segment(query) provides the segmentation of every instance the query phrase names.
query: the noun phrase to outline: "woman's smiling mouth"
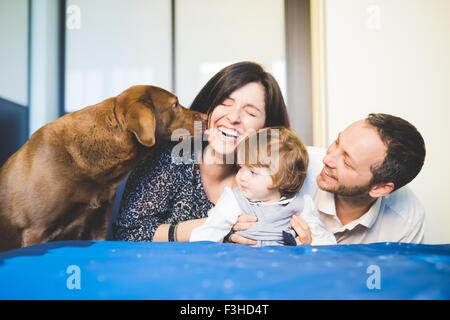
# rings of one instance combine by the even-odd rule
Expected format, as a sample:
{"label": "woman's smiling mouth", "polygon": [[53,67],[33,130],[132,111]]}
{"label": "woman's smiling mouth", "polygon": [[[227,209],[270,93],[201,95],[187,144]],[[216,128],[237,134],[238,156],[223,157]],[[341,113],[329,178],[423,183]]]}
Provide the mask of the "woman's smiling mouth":
{"label": "woman's smiling mouth", "polygon": [[221,136],[223,136],[229,139],[233,139],[234,140],[238,139],[241,135],[238,131],[224,127],[220,127],[216,129],[223,135]]}

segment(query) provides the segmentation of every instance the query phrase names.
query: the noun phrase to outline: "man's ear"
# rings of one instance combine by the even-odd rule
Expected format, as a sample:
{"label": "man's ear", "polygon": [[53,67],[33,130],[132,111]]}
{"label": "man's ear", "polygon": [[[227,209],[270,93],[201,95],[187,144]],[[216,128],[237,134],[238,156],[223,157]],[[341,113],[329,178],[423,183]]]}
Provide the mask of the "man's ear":
{"label": "man's ear", "polygon": [[369,195],[373,198],[378,198],[380,197],[389,195],[390,193],[394,191],[395,187],[394,183],[392,182],[388,182],[390,183],[382,183],[374,185],[369,192]]}
{"label": "man's ear", "polygon": [[155,144],[156,140],[155,134],[156,128],[156,120],[153,111],[151,111],[149,107],[139,102],[136,102],[131,106],[127,112],[125,117],[126,125],[128,130],[134,133],[138,141],[144,146],[151,147]]}

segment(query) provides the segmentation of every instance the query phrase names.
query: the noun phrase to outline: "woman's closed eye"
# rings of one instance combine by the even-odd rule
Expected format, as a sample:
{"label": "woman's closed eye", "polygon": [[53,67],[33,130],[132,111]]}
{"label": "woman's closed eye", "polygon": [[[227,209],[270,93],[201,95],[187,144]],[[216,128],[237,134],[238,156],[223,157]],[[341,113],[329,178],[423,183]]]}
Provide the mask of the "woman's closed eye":
{"label": "woman's closed eye", "polygon": [[221,104],[222,106],[229,107],[233,106],[233,101],[230,99],[225,99]]}
{"label": "woman's closed eye", "polygon": [[245,109],[246,113],[251,116],[254,117],[259,116],[257,115],[261,112],[255,107],[251,106],[247,106]]}
{"label": "woman's closed eye", "polygon": [[249,116],[254,117],[258,116],[257,115],[254,111],[248,110],[246,110],[246,112]]}

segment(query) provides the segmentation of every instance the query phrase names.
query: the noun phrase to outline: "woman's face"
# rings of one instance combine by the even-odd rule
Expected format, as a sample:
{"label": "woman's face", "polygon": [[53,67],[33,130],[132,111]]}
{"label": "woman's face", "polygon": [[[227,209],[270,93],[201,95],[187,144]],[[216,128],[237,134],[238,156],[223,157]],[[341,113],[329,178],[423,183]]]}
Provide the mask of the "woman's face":
{"label": "woman's face", "polygon": [[210,117],[209,124],[209,135],[208,139],[210,147],[217,153],[224,155],[234,152],[239,141],[248,133],[263,128],[266,119],[265,106],[265,90],[261,83],[251,82],[236,90],[218,106],[213,111]]}

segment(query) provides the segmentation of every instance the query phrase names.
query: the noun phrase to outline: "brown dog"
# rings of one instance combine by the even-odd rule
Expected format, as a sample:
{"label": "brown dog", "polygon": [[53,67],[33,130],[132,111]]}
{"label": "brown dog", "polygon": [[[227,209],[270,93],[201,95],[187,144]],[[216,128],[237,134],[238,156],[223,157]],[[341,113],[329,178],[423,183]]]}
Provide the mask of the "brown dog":
{"label": "brown dog", "polygon": [[205,115],[181,107],[176,96],[160,88],[149,86],[133,86],[118,96],[62,117],[38,130],[5,164],[0,170],[0,251],[49,241],[101,239],[105,239],[107,223],[118,184],[135,165],[148,154],[157,141],[170,139],[172,132],[176,129],[183,128],[194,134],[194,120],[206,121]]}

